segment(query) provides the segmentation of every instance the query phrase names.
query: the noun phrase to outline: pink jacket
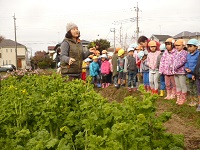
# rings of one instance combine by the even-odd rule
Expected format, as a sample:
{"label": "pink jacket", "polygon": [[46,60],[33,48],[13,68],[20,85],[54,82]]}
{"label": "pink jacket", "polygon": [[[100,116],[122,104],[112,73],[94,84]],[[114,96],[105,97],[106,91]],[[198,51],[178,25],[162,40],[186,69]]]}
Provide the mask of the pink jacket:
{"label": "pink jacket", "polygon": [[176,74],[186,74],[184,64],[185,66],[185,64],[187,60],[187,56],[188,52],[184,50],[181,50],[179,53],[178,50],[175,54],[174,58],[173,69],[173,73]]}
{"label": "pink jacket", "polygon": [[157,64],[156,65],[158,54],[159,56],[161,52],[160,51],[157,51],[153,52],[149,52],[147,56],[147,64],[149,67],[149,69],[154,70],[159,68],[156,68]]}
{"label": "pink jacket", "polygon": [[111,72],[110,67],[110,62],[107,60],[100,62],[102,63],[101,66],[101,73],[104,74],[109,74]]}
{"label": "pink jacket", "polygon": [[174,58],[176,54],[177,50],[175,49],[173,49],[170,54],[167,49],[166,51],[165,49],[165,51],[161,59],[160,63],[159,72],[160,74],[169,75],[174,75],[173,68]]}

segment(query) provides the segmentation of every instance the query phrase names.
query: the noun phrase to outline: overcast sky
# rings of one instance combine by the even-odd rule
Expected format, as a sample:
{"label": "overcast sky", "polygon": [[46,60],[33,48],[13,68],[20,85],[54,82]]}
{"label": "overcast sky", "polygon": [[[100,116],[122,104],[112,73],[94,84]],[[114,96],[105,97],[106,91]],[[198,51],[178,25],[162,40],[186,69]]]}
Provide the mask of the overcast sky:
{"label": "overcast sky", "polygon": [[[116,44],[119,45],[120,37],[120,26],[121,28],[121,40],[129,44],[133,43],[134,41],[136,26],[136,22],[128,21],[132,18],[136,18],[136,12],[134,8],[138,5],[136,0],[97,0],[99,1],[91,0],[77,0],[75,1],[61,0],[0,0],[0,35],[3,35],[5,38],[14,40],[14,22],[13,18],[14,12],[16,17],[17,31],[17,41],[22,44],[33,50],[33,52],[40,50],[47,50],[47,46],[55,46],[57,43],[62,41],[66,32],[66,24],[69,22],[73,22],[77,24],[81,33],[81,39],[92,41],[101,38],[106,39],[113,44],[114,34],[110,31],[111,27],[116,29]],[[200,0],[138,0],[139,12],[139,19],[140,35],[145,35],[149,37],[153,34],[164,34],[173,36],[183,31],[200,32]],[[123,24],[116,24],[120,22]]]}

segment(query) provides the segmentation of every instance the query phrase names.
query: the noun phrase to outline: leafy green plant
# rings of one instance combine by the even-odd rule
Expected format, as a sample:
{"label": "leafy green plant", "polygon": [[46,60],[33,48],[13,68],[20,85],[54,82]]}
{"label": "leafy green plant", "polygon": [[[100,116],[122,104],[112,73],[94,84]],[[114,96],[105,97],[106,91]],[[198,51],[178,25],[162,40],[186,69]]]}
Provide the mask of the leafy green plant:
{"label": "leafy green plant", "polygon": [[114,150],[127,150],[131,149],[138,150],[144,150],[161,149],[166,150],[178,148],[183,148],[183,136],[179,135],[173,135],[165,133],[165,129],[163,127],[163,122],[167,121],[171,116],[171,113],[166,112],[158,117],[155,116],[155,103],[157,96],[144,92],[143,86],[140,89],[142,94],[141,98],[135,98],[131,96],[125,98],[122,103],[113,102],[109,103],[107,99],[103,98],[100,94],[96,93],[88,80],[87,84],[80,80],[75,80],[71,82],[66,82],[67,78],[62,78],[60,75],[54,74],[50,76],[40,75],[25,75],[21,78],[13,77],[12,76],[2,81],[2,92],[0,102],[1,103],[0,108],[0,147],[4,150],[16,149],[41,150],[52,149],[63,150],[70,149],[74,150],[83,149],[87,150],[91,149]]}

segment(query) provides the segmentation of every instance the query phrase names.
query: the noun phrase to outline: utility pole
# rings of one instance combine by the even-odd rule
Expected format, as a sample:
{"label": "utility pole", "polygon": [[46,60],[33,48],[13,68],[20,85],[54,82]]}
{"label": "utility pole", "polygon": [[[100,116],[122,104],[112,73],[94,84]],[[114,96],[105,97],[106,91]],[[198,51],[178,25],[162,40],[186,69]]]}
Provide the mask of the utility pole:
{"label": "utility pole", "polygon": [[[122,24],[128,23],[131,22],[135,22],[136,21],[135,16],[134,18],[130,18],[122,20],[114,21],[113,25],[114,24],[115,25],[119,25],[120,23],[120,36],[119,40],[120,38],[119,42],[122,48],[123,46],[123,34],[122,30],[123,32],[122,28]],[[112,31],[111,30],[111,32],[112,32]]]}
{"label": "utility pole", "polygon": [[122,48],[122,24],[121,22],[120,31],[120,44]]}
{"label": "utility pole", "polygon": [[17,56],[17,44],[16,31],[16,22],[15,13],[13,17],[14,21],[14,25],[15,39],[15,47],[16,61],[16,71],[18,69],[18,65]]}
{"label": "utility pole", "polygon": [[139,36],[139,19],[138,12],[139,14],[138,1],[137,3],[137,7],[135,7],[136,9],[135,10],[137,14],[136,19],[136,40],[138,40]]}
{"label": "utility pole", "polygon": [[110,31],[110,32],[114,32],[114,52],[115,50],[115,28],[111,28]]}
{"label": "utility pole", "polygon": [[115,49],[115,27],[114,29],[114,51]]}

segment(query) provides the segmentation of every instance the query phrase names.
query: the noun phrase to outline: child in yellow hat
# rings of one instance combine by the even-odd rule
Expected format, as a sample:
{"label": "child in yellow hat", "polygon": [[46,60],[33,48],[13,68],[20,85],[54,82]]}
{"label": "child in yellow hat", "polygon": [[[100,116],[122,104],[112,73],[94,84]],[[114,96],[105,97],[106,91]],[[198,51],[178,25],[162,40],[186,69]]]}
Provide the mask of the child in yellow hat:
{"label": "child in yellow hat", "polygon": [[98,88],[102,87],[101,86],[100,82],[100,78],[99,73],[100,67],[98,63],[98,57],[96,56],[93,57],[93,62],[89,65],[90,75],[92,78],[92,84],[97,85]]}
{"label": "child in yellow hat", "polygon": [[126,82],[126,78],[127,68],[125,62],[124,53],[126,52],[122,49],[121,48],[118,52],[117,68],[118,76],[118,85],[116,87],[118,90],[120,87],[121,86],[125,87]]}

